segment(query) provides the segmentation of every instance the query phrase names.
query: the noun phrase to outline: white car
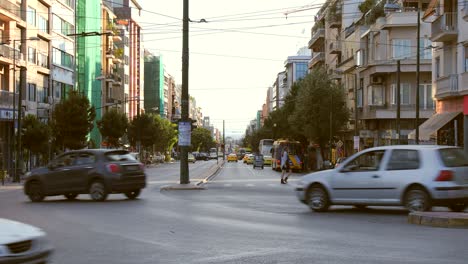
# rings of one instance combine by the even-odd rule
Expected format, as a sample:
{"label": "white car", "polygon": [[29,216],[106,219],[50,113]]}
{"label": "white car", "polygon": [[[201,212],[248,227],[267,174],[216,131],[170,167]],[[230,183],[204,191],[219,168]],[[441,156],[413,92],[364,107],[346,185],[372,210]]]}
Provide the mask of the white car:
{"label": "white car", "polygon": [[409,211],[425,211],[430,210],[432,206],[447,206],[453,211],[460,212],[466,209],[468,205],[468,158],[461,148],[447,146],[425,145],[402,145],[400,146],[387,146],[370,148],[355,154],[344,161],[337,168],[313,173],[303,176],[300,180],[296,189],[296,193],[300,201],[308,205],[312,210],[320,212],[326,211],[330,205],[353,205],[357,207],[362,207],[373,205],[405,206]]}
{"label": "white car", "polygon": [[0,218],[0,263],[23,263],[32,264],[47,263],[53,250],[53,248],[47,239],[45,233],[39,228],[26,224],[2,218]]}

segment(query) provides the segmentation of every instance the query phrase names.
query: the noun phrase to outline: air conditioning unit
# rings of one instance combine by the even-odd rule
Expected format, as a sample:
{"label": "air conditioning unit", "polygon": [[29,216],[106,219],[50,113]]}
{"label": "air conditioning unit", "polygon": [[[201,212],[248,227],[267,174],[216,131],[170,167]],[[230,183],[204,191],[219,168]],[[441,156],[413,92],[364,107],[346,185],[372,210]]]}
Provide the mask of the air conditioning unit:
{"label": "air conditioning unit", "polygon": [[381,76],[372,76],[371,81],[372,79],[372,84],[381,84],[383,81]]}

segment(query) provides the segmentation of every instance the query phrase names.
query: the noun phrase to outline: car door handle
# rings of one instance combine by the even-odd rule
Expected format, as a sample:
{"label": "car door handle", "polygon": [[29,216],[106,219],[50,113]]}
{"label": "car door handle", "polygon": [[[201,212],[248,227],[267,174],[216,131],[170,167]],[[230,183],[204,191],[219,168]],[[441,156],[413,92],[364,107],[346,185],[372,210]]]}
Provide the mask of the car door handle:
{"label": "car door handle", "polygon": [[372,178],[379,178],[381,177],[377,175],[373,175]]}
{"label": "car door handle", "polygon": [[94,167],[91,166],[87,166],[89,167],[85,167],[85,169],[92,169]]}

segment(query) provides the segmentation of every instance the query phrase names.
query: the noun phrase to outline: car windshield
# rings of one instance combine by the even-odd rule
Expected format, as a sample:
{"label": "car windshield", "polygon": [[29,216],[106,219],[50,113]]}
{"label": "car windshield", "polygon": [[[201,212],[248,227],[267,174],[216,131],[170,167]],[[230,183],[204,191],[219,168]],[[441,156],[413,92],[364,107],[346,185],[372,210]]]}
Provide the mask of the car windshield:
{"label": "car windshield", "polygon": [[110,161],[136,161],[136,160],[133,155],[126,151],[113,151],[111,152],[107,152],[105,155],[106,159]]}
{"label": "car windshield", "polygon": [[443,162],[446,167],[455,167],[468,166],[468,158],[464,152],[461,148],[446,148],[444,149],[440,149],[439,151],[441,158]]}

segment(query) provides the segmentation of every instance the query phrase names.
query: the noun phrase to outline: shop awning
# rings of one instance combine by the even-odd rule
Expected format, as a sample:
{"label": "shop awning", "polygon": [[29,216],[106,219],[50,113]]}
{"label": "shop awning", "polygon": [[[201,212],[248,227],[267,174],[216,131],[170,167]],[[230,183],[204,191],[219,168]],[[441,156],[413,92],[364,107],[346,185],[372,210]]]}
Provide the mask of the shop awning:
{"label": "shop awning", "polygon": [[[458,115],[462,112],[448,112],[436,114],[432,116],[422,124],[419,127],[419,140],[426,141],[430,140],[431,138],[435,138],[438,130],[451,121]],[[408,139],[416,139],[416,131],[414,130],[408,134]]]}

